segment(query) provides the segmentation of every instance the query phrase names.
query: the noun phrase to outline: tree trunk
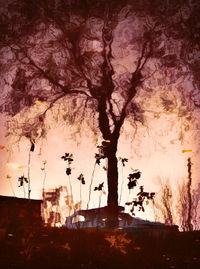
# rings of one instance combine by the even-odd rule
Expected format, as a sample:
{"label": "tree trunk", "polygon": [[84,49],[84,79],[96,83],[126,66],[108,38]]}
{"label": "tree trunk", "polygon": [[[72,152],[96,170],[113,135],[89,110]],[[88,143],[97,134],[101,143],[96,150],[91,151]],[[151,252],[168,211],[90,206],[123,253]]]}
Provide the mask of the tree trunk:
{"label": "tree trunk", "polygon": [[109,148],[107,156],[108,162],[107,178],[108,184],[108,197],[107,202],[108,208],[107,206],[108,213],[107,224],[106,224],[108,228],[113,228],[118,227],[118,166],[118,162],[116,156],[117,147],[116,142],[114,146],[111,140],[110,150]]}
{"label": "tree trunk", "polygon": [[118,166],[118,162],[116,157],[117,147],[120,131],[124,118],[123,118],[116,124],[115,122],[115,128],[113,132],[111,133],[109,125],[109,119],[106,110],[107,108],[106,103],[106,99],[104,98],[100,98],[102,99],[99,99],[98,109],[99,113],[99,127],[104,139],[105,140],[109,140],[108,147],[106,148],[104,153],[107,158],[108,162],[107,173],[108,191],[107,208],[107,221],[106,225],[109,229],[110,228],[118,227]]}

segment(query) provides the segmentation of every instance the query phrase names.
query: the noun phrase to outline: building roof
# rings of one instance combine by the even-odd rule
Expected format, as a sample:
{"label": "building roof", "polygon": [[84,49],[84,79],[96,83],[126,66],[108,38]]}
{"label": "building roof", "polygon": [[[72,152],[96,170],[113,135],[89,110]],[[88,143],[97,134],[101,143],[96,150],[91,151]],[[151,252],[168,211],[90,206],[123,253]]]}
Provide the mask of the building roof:
{"label": "building roof", "polygon": [[15,202],[22,203],[26,203],[28,202],[38,204],[42,203],[44,201],[37,199],[32,199],[22,198],[10,196],[4,196],[0,195],[0,203],[2,202],[11,203]]}

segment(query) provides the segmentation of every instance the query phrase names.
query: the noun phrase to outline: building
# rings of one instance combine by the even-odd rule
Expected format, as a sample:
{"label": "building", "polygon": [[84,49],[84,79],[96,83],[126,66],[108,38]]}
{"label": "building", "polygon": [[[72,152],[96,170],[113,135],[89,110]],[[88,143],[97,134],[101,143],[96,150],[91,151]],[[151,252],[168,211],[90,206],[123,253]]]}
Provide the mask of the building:
{"label": "building", "polygon": [[[79,210],[77,211],[72,215],[66,218],[66,221],[64,227],[76,229],[77,228],[95,228],[97,227],[102,228],[106,228],[107,212],[107,207],[103,207],[101,208],[96,208],[85,210]],[[144,232],[145,230],[151,232],[153,231],[154,233],[166,231],[170,232],[173,231],[178,231],[178,226],[174,225],[173,226],[169,226],[159,222],[154,222],[140,219],[140,218],[133,217],[129,214],[124,212],[124,207],[120,206],[119,207],[119,212],[118,216],[119,224],[119,228],[134,230],[135,232],[135,230],[139,231],[140,230]]]}
{"label": "building", "polygon": [[12,197],[4,196],[0,196],[0,228],[4,228],[9,232],[14,232],[20,230],[21,228],[32,227],[37,228],[37,227],[42,225],[41,210],[41,208],[42,200],[37,200],[21,198]]}

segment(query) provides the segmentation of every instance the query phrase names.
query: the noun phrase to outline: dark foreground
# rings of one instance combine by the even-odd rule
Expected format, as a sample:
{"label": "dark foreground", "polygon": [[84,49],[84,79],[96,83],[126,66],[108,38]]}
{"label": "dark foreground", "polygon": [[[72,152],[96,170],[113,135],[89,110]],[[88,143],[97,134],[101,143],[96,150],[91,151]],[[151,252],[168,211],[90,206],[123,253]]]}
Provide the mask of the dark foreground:
{"label": "dark foreground", "polygon": [[28,269],[31,268],[50,268],[54,269],[65,268],[89,268],[93,269],[100,268],[135,268],[142,269],[169,268],[174,269],[178,268],[187,269],[193,269],[200,268],[200,232],[195,232],[181,233],[176,231],[168,232],[164,231],[138,230],[100,230],[95,229],[75,230],[69,230],[61,228],[41,228],[33,230],[26,229],[7,234],[2,228],[0,231],[0,268],[5,269],[24,268]]}

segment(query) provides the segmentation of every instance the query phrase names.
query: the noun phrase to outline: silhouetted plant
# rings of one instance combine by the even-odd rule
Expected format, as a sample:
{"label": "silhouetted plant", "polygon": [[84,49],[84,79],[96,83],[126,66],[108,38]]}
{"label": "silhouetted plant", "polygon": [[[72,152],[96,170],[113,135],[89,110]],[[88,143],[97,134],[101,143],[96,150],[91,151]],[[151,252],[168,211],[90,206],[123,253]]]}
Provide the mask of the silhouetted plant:
{"label": "silhouetted plant", "polygon": [[42,193],[44,194],[46,179],[46,175],[47,175],[46,171],[46,167],[47,161],[45,161],[47,160],[43,161],[43,167],[41,169],[44,174],[43,179],[43,184]]}
{"label": "silhouetted plant", "polygon": [[90,184],[89,189],[89,195],[87,205],[87,210],[89,207],[89,205],[91,197],[92,186],[94,178],[95,171],[97,162],[96,160],[93,168]]}
{"label": "silhouetted plant", "polygon": [[24,198],[26,198],[26,195],[24,183],[27,183],[28,185],[29,182],[27,178],[25,177],[24,176],[24,175],[18,178],[19,183],[18,187],[23,187],[24,193]]}
{"label": "silhouetted plant", "polygon": [[28,181],[28,199],[30,199],[31,189],[31,185],[30,172],[31,156],[31,152],[34,152],[35,148],[35,140],[30,137],[32,136],[28,135],[27,134],[27,138],[29,138],[31,145],[29,152],[28,159],[28,171],[27,175]]}
{"label": "silhouetted plant", "polygon": [[[87,206],[87,210],[89,207],[89,205],[91,198],[92,184],[93,186],[94,176],[97,163],[100,167],[101,160],[105,159],[106,158],[104,150],[105,144],[104,146],[103,141],[101,146],[97,146],[98,152],[99,153],[95,153],[95,159],[96,159],[92,173],[89,189],[89,196]],[[103,168],[106,172],[107,171],[107,167],[103,166]],[[108,143],[107,141],[106,143]]]}
{"label": "silhouetted plant", "polygon": [[[155,192],[145,192],[144,190],[144,186],[141,186],[139,187],[140,191],[141,192],[137,193],[137,197],[132,200],[132,201],[124,203],[126,204],[124,205],[130,206],[132,206],[131,207],[130,211],[132,215],[135,215],[135,208],[138,207],[138,210],[143,212],[145,211],[144,206],[143,204],[145,200],[153,200],[154,196],[155,196]],[[133,172],[129,174],[128,179],[129,181],[127,185],[129,190],[129,192],[137,186],[138,182],[136,182],[140,179],[141,175],[141,172],[137,170],[133,170],[132,168]]]}
{"label": "silhouetted plant", "polygon": [[122,181],[120,194],[119,201],[119,205],[121,202],[123,190],[124,181],[123,172],[123,168],[125,167],[125,163],[129,161],[128,160],[127,158],[123,158],[119,157],[119,161],[121,162],[121,176],[122,180],[121,178]]}
{"label": "silhouetted plant", "polygon": [[100,209],[102,194],[104,186],[104,182],[102,183],[101,183],[97,186],[95,186],[94,191],[99,191],[100,192],[99,199],[99,207]]}
{"label": "silhouetted plant", "polygon": [[[98,191],[99,193],[99,203],[98,207],[100,210],[101,205],[102,193],[105,193],[104,186],[104,182],[101,183],[97,186],[95,186],[94,191]],[[98,226],[99,224],[99,220],[100,216],[98,213],[97,224]]]}
{"label": "silhouetted plant", "polygon": [[104,181],[103,183],[100,183],[98,187],[97,185],[94,189],[94,191],[102,191],[104,185]]}
{"label": "silhouetted plant", "polygon": [[137,181],[140,177],[141,176],[141,172],[137,171],[136,171],[132,173],[130,173],[128,177],[129,181],[127,185],[128,185],[128,189],[130,190],[137,186]]}
{"label": "silhouetted plant", "polygon": [[80,205],[82,202],[82,185],[86,184],[85,183],[85,180],[83,174],[81,173],[78,177],[77,179],[80,181]]}
{"label": "silhouetted plant", "polygon": [[6,177],[8,180],[12,191],[14,198],[16,196],[15,193],[12,182],[11,181],[11,177],[12,176],[8,175]]}
{"label": "silhouetted plant", "polygon": [[60,158],[67,162],[67,166],[68,166],[66,169],[66,173],[68,177],[69,181],[70,188],[72,199],[73,201],[73,193],[71,181],[70,174],[71,176],[71,165],[74,160],[73,159],[73,154],[68,153],[64,153],[66,154],[64,155]]}

